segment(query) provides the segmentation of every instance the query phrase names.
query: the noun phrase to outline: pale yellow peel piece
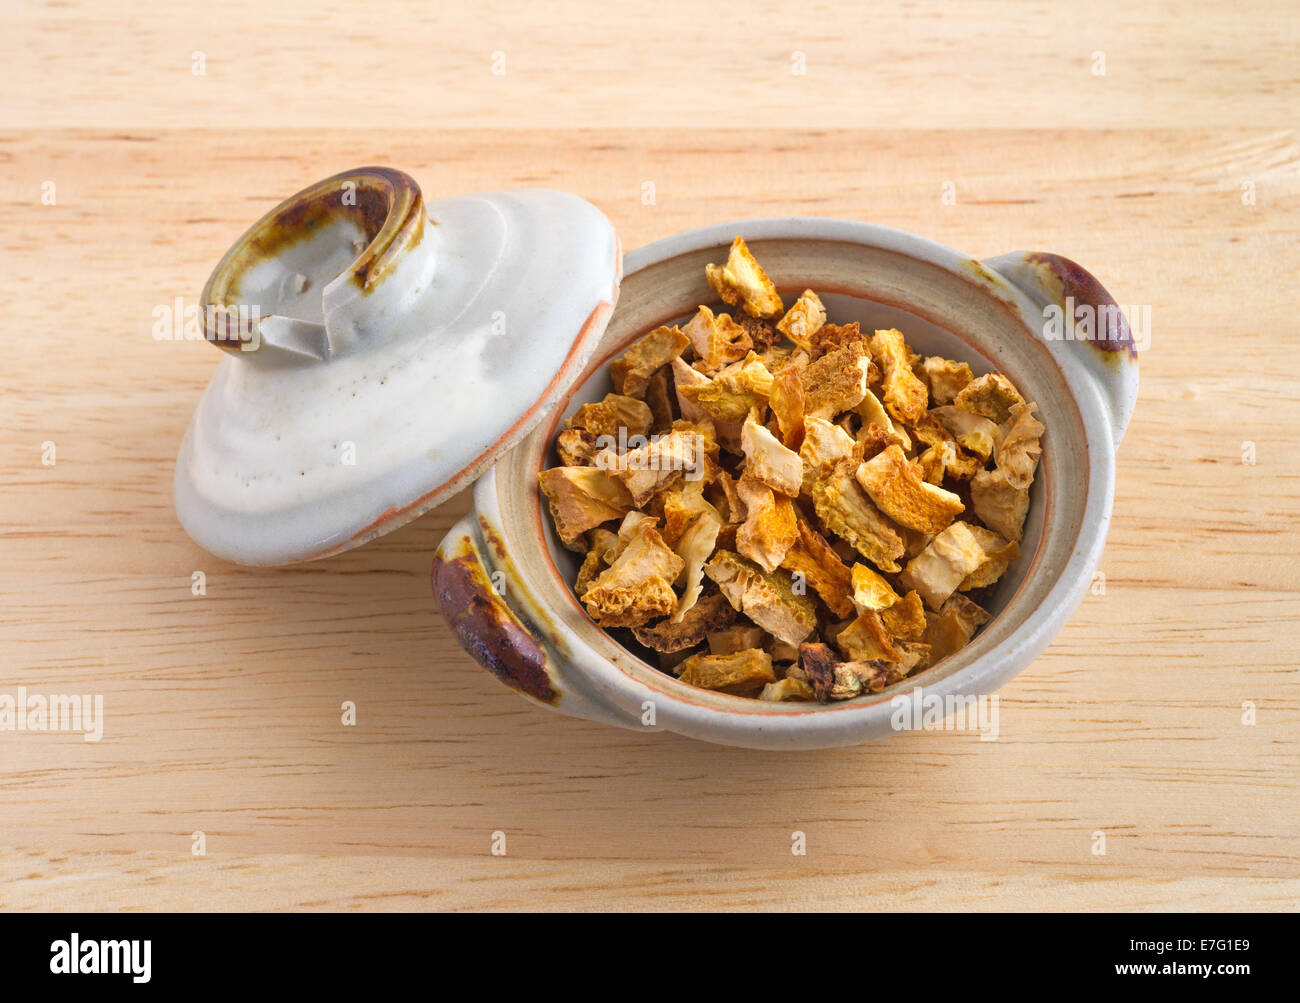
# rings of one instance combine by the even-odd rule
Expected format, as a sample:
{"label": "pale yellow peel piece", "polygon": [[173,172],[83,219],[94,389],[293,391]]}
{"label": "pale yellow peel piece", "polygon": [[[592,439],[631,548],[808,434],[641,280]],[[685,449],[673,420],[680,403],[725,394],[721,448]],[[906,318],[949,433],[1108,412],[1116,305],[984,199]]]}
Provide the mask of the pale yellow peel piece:
{"label": "pale yellow peel piece", "polygon": [[871,354],[883,373],[883,402],[887,410],[898,420],[909,423],[917,421],[925,411],[928,403],[928,388],[912,371],[909,352],[900,331],[893,329],[876,331],[870,341]]}
{"label": "pale yellow peel piece", "polygon": [[612,519],[622,518],[632,509],[634,502],[632,496],[624,486],[607,472],[596,467],[555,467],[539,472],[539,484],[548,501],[558,535],[567,546],[574,547],[580,542],[582,533]]}
{"label": "pale yellow peel piece", "polygon": [[709,382],[702,384],[697,381],[679,382],[677,390],[680,396],[710,416],[724,422],[742,422],[753,407],[764,407],[773,384],[773,377],[756,354],[751,351],[745,358],[720,371]]}
{"label": "pale yellow peel piece", "polygon": [[878,611],[886,609],[898,602],[900,598],[886,579],[868,566],[859,562],[851,568],[852,601],[859,613],[870,611]]}
{"label": "pale yellow peel piece", "polygon": [[935,405],[949,405],[953,399],[973,378],[973,374],[968,363],[949,360],[934,355],[923,360],[922,365],[923,378],[928,386],[931,399]]}
{"label": "pale yellow peel piece", "polygon": [[966,576],[977,569],[984,560],[984,552],[968,525],[963,522],[955,522],[935,537],[923,551],[909,562],[899,579],[902,586],[910,590],[916,590],[930,609],[938,609],[957,589]]}
{"label": "pale yellow peel piece", "polygon": [[747,473],[739,480],[738,491],[746,507],[746,520],[736,532],[736,547],[742,555],[752,560],[768,572],[773,572],[780,566],[798,534],[794,507],[788,497],[775,493],[766,484],[751,477]]}
{"label": "pale yellow peel piece", "polygon": [[602,627],[636,627],[672,613],[676,606],[677,598],[671,586],[685,564],[666,544],[648,519],[638,524],[633,536],[614,563],[590,585],[581,598],[589,613]]}
{"label": "pale yellow peel piece", "polygon": [[958,496],[924,480],[920,467],[908,461],[899,445],[891,445],[883,451],[860,465],[855,472],[858,482],[883,513],[899,524],[924,533],[939,533],[965,508]]}
{"label": "pale yellow peel piece", "polygon": [[777,638],[797,645],[811,635],[817,626],[815,606],[807,596],[795,594],[789,575],[780,572],[766,573],[759,566],[735,553],[719,549],[705,568],[706,575],[717,584],[734,608]]}
{"label": "pale yellow peel piece", "polygon": [[709,375],[713,375],[723,368],[744,358],[753,347],[751,336],[727,313],[714,314],[707,306],[700,306],[696,315],[686,327],[684,333],[688,338],[697,356],[697,368]]}
{"label": "pale yellow peel piece", "polygon": [[752,695],[767,685],[776,681],[770,657],[765,651],[753,649],[726,655],[693,655],[678,666],[678,677],[681,681],[701,688],[743,695]]}
{"label": "pale yellow peel piece", "polygon": [[741,446],[746,459],[745,475],[757,479],[772,489],[792,497],[798,496],[803,480],[803,465],[799,454],[787,448],[765,427],[756,420],[757,412],[751,412],[742,429]]}
{"label": "pale yellow peel piece", "polygon": [[622,355],[610,363],[610,373],[617,393],[644,400],[652,377],[662,367],[681,355],[690,340],[678,327],[661,326],[636,342]]}
{"label": "pale yellow peel piece", "polygon": [[796,511],[798,536],[786,554],[781,566],[795,576],[802,576],[805,583],[812,587],[836,616],[847,617],[854,613],[852,598],[852,576],[849,569],[822,535]]}
{"label": "pale yellow peel piece", "polygon": [[732,306],[740,305],[752,317],[769,318],[782,312],[783,306],[774,284],[756,260],[741,237],[737,236],[733,241],[726,264],[722,266],[706,264],[706,277],[710,285],[722,300]]}
{"label": "pale yellow peel piece", "polygon": [[1012,407],[1024,403],[1024,399],[1007,378],[999,373],[991,373],[977,378],[967,385],[954,397],[953,404],[959,409],[980,415],[999,425],[1007,421],[1011,414]]}
{"label": "pale yellow peel piece", "polygon": [[806,290],[777,324],[777,329],[801,349],[811,352],[813,335],[825,324],[827,315],[824,306],[816,293],[811,290]]}
{"label": "pale yellow peel piece", "polygon": [[856,481],[854,471],[857,465],[853,456],[822,467],[812,486],[811,495],[817,515],[828,530],[842,538],[879,569],[891,573],[899,571],[898,559],[905,553],[904,541],[889,519],[878,510]]}
{"label": "pale yellow peel piece", "polygon": [[760,694],[759,699],[767,701],[792,701],[809,702],[815,699],[814,692],[811,686],[803,679],[787,677],[774,683],[766,684]]}

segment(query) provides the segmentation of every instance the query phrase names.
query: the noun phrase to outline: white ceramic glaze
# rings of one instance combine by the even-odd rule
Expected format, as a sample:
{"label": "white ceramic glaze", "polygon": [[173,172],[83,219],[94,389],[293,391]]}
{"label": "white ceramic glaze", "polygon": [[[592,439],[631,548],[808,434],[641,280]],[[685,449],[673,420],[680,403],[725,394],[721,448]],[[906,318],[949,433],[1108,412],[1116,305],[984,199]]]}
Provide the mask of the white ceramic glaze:
{"label": "white ceramic glaze", "polygon": [[[462,196],[424,204],[414,181],[399,171],[365,167],[327,179],[288,200],[247,232],[218,265],[204,292],[205,305],[257,307],[258,316],[238,328],[195,412],[180,449],[174,478],[175,510],[189,535],[212,554],[246,564],[278,564],[321,557],[354,547],[421,514],[472,481],[502,450],[522,438],[568,389],[597,343],[616,298],[622,257],[612,225],[593,205],[565,192],[529,190]],[[221,314],[208,333],[214,341],[227,330]]]}
{"label": "white ceramic glaze", "polygon": [[[630,728],[645,728],[651,706],[656,727],[715,742],[761,748],[815,748],[855,743],[894,732],[894,699],[920,685],[927,696],[976,696],[988,693],[1026,667],[1064,625],[1085,594],[1103,549],[1112,503],[1115,453],[1137,398],[1137,361],[1126,323],[1106,341],[1051,341],[1044,338],[1044,305],[1073,300],[1101,305],[1114,303],[1091,275],[1072,262],[1051,254],[1014,253],[983,263],[916,235],[850,221],[792,218],[724,224],[675,236],[627,254],[620,304],[583,377],[561,407],[476,482],[473,511],[446,536],[434,561],[433,584],[438,603],[469,651],[505,683],[534,701],[564,712]],[[885,692],[835,704],[769,703],[691,688],[641,661],[591,622],[570,590],[577,560],[558,544],[537,488],[536,472],[555,461],[549,444],[563,415],[610,390],[607,362],[655,325],[688,317],[696,304],[716,302],[702,274],[705,261],[722,262],[736,233],[743,236],[788,301],[807,286],[823,293],[833,321],[900,327],[917,350],[967,360],[977,373],[1000,369],[1038,406],[1047,429],[1021,555],[1000,583],[990,606],[995,618],[962,651]]]}

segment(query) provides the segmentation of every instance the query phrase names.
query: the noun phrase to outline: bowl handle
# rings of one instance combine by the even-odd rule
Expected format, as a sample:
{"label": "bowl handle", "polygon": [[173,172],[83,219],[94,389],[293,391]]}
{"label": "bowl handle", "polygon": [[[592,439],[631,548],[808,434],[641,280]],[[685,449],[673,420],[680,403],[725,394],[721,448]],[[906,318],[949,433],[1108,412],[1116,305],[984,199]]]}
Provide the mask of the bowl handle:
{"label": "bowl handle", "polygon": [[[561,638],[530,615],[522,598],[526,593],[508,561],[494,561],[478,516],[473,511],[453,526],[436,550],[431,573],[434,596],[443,615],[466,652],[504,684],[529,700],[574,716],[638,730],[656,730],[642,727],[639,718],[592,692],[569,670]],[[519,601],[507,603],[506,596],[516,597]]]}
{"label": "bowl handle", "polygon": [[[1068,258],[1049,253],[1019,251],[986,260],[982,263],[1024,293],[1042,312],[1041,333],[1046,341],[1059,341],[1063,350],[1073,352],[1083,363],[1108,407],[1114,447],[1121,443],[1136,403],[1138,387],[1138,345],[1125,313],[1091,273]],[[1145,324],[1142,335],[1150,334]]]}

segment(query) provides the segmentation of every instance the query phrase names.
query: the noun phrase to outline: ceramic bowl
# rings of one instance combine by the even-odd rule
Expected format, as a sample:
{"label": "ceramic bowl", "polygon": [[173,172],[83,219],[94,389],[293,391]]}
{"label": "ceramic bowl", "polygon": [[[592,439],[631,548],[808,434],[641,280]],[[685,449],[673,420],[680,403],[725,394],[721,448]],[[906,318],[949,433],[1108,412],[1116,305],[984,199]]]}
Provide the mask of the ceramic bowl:
{"label": "ceramic bowl", "polygon": [[[988,694],[1027,666],[1063,626],[1087,592],[1103,548],[1112,505],[1115,454],[1137,398],[1137,356],[1126,320],[1097,280],[1081,267],[1055,254],[1017,252],[982,262],[915,235],[858,222],[789,217],[721,225],[673,236],[627,254],[618,306],[577,387],[532,433],[507,453],[474,485],[473,510],[451,530],[438,549],[431,577],[437,602],[466,649],[499,679],[531,701],[570,714],[636,729],[664,729],[712,742],[759,748],[818,748],[855,743],[892,733],[896,697],[920,686],[928,698]],[[579,561],[558,542],[537,485],[538,471],[556,462],[551,446],[558,427],[577,407],[612,390],[606,365],[632,342],[659,324],[684,322],[700,303],[719,305],[704,276],[706,262],[723,262],[733,236],[742,235],[789,303],[806,287],[819,291],[834,323],[860,322],[864,330],[897,326],[917,351],[967,361],[977,374],[1000,370],[1038,407],[1046,431],[1020,556],[1000,582],[990,607],[993,618],[964,649],[881,693],[825,705],[759,701],[686,686],[625,649],[590,620],[571,589]],[[1083,338],[1057,338],[1059,313],[1082,317],[1086,306],[1111,322],[1075,332]]]}

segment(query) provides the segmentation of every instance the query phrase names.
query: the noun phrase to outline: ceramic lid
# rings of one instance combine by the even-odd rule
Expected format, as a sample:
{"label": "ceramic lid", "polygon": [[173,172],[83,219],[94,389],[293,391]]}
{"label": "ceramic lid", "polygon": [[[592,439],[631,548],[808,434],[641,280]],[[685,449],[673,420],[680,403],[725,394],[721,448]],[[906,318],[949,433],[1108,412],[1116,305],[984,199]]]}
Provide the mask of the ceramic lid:
{"label": "ceramic lid", "polygon": [[295,195],[257,222],[221,259],[203,291],[205,337],[226,353],[198,405],[180,448],[174,479],[175,510],[189,535],[212,554],[246,564],[277,564],[320,558],[352,548],[408,522],[460,490],[531,429],[574,383],[600,338],[617,297],[622,255],[612,225],[596,207],[569,193],[527,189],[456,197],[425,204],[415,180],[398,170],[370,167],[337,174]]}

